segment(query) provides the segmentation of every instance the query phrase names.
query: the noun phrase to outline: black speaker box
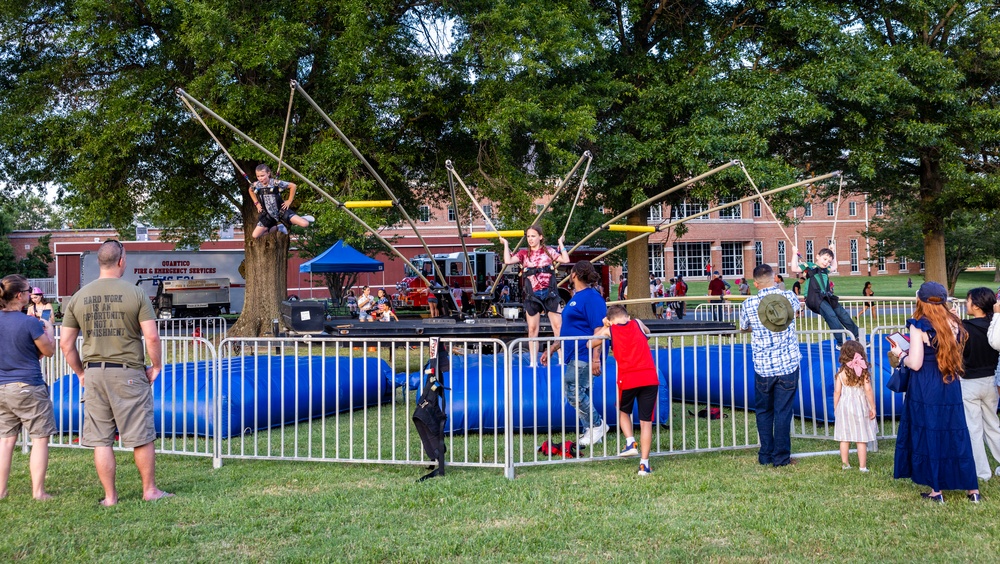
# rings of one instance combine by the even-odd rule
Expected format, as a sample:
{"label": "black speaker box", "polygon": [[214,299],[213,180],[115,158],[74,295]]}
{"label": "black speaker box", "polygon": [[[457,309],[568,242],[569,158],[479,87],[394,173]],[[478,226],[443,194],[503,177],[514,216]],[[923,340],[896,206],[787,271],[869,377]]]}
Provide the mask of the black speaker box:
{"label": "black speaker box", "polygon": [[325,306],[324,302],[288,300],[282,302],[280,308],[283,323],[288,329],[298,332],[320,332],[324,331],[325,313]]}

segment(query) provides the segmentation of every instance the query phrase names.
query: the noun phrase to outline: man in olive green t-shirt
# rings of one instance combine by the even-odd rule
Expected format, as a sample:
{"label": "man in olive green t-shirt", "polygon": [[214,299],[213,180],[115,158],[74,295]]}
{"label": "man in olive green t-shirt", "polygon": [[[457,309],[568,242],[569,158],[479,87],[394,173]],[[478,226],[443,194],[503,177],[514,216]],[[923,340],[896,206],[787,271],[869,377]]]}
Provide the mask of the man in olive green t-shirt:
{"label": "man in olive green t-shirt", "polygon": [[[162,370],[161,347],[152,305],[142,290],[122,280],[125,269],[125,249],[119,241],[109,239],[98,250],[100,277],[82,288],[72,297],[66,307],[60,339],[60,346],[68,363],[84,387],[85,413],[81,444],[94,448],[95,467],[106,494],[100,505],[113,506],[118,500],[115,482],[116,462],[113,448],[116,429],[123,446],[133,448],[135,462],[142,481],[144,499],[148,501],[172,495],[158,489],[155,482],[155,435],[151,386]],[[77,335],[83,336],[82,361],[76,346]],[[147,367],[144,362],[143,338],[152,364]]]}

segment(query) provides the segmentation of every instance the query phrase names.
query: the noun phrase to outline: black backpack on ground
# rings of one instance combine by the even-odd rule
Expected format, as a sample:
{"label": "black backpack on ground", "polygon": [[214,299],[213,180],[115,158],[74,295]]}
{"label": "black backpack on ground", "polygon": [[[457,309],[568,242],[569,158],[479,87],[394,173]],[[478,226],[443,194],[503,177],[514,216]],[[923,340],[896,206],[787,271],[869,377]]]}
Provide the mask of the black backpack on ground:
{"label": "black backpack on ground", "polygon": [[[445,456],[446,450],[444,429],[447,418],[445,411],[445,400],[443,394],[444,388],[442,378],[449,365],[443,343],[436,355],[428,363],[425,372],[427,376],[422,393],[417,401],[417,405],[412,417],[413,421],[426,453],[429,458],[437,463],[437,467],[430,473],[422,477],[417,481],[422,481],[437,476],[443,476],[445,472]],[[436,343],[431,347],[437,347]]]}

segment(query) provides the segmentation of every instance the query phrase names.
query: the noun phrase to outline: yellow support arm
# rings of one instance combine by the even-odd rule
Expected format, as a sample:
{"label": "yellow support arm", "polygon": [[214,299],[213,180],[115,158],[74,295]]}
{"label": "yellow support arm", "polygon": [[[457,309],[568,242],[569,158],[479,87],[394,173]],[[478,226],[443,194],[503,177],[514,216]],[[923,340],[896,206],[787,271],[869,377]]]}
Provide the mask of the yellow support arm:
{"label": "yellow support arm", "polygon": [[361,208],[379,208],[392,207],[393,205],[392,200],[374,200],[370,201],[348,201],[344,202],[343,206],[350,209]]}
{"label": "yellow support arm", "polygon": [[497,231],[475,232],[470,233],[468,237],[477,238],[520,237],[524,235],[524,230],[507,230],[503,231]]}
{"label": "yellow support arm", "polygon": [[651,233],[656,231],[656,226],[632,225],[613,224],[608,226],[608,230],[614,232],[647,232]]}

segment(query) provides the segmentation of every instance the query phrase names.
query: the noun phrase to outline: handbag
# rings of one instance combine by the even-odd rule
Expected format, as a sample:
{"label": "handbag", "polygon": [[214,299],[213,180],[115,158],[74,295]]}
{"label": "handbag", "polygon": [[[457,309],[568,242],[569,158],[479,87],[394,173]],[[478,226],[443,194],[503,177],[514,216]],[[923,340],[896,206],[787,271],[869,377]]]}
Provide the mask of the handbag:
{"label": "handbag", "polygon": [[894,371],[886,385],[889,390],[896,393],[906,393],[908,386],[908,382],[910,375],[910,369],[901,363]]}

